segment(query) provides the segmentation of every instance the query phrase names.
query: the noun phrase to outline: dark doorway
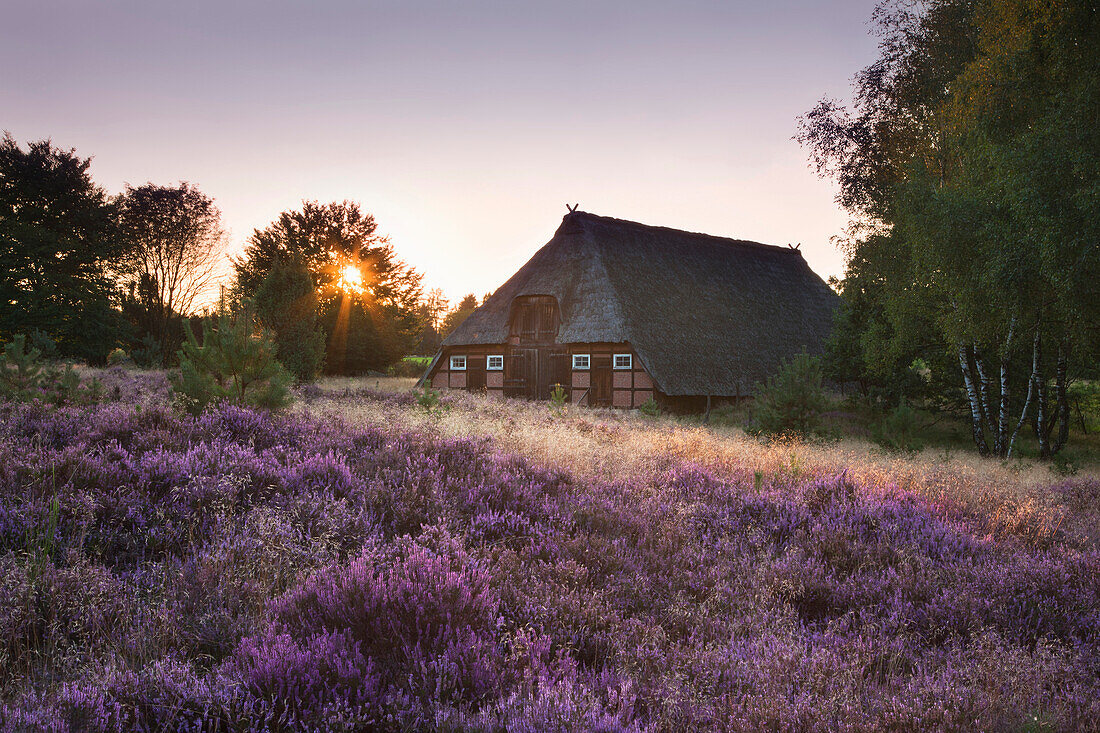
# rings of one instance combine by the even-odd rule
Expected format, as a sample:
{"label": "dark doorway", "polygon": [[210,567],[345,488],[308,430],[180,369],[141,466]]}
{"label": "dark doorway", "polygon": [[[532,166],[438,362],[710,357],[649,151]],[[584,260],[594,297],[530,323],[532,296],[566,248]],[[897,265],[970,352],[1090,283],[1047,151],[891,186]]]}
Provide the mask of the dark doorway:
{"label": "dark doorway", "polygon": [[547,400],[555,387],[560,386],[568,395],[571,385],[571,378],[569,356],[564,347],[555,347],[548,350],[547,391],[546,396]]}
{"label": "dark doorway", "polygon": [[484,391],[486,387],[486,357],[475,355],[467,357],[467,390],[472,391]]}

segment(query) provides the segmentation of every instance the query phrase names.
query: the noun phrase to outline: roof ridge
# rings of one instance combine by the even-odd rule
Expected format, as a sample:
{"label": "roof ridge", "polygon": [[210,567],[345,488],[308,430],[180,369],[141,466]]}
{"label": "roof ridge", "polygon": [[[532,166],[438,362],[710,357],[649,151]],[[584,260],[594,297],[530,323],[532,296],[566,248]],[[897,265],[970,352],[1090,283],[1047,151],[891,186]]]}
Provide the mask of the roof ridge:
{"label": "roof ridge", "polygon": [[795,247],[767,244],[752,240],[736,239],[724,236],[686,230],[605,216],[583,211],[577,211],[564,215],[563,224],[574,217],[590,220],[623,228],[636,228],[659,233],[673,234],[708,240],[712,243],[761,249],[784,253],[790,252],[801,256],[801,251]]}

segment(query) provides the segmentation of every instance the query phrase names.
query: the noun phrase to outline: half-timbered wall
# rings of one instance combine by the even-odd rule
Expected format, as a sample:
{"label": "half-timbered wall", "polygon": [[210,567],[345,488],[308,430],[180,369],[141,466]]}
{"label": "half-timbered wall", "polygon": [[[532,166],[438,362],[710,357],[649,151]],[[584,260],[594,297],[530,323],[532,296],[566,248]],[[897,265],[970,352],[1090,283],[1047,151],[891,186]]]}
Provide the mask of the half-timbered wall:
{"label": "half-timbered wall", "polygon": [[[578,404],[624,408],[638,407],[656,396],[657,389],[629,344],[563,344],[543,368],[551,369],[551,384],[561,384],[571,402]],[[445,349],[431,376],[431,386],[438,390],[459,389],[485,392],[491,396],[527,396],[545,399],[546,395],[532,394],[524,374],[531,374],[531,365],[524,359],[516,356],[522,350],[513,345],[501,345],[452,347]],[[504,356],[504,369],[493,370],[486,368],[489,356]],[[629,369],[615,368],[615,355],[629,354],[631,365]],[[573,355],[588,355],[588,368],[573,368]],[[452,356],[465,357],[465,369],[451,369]]]}

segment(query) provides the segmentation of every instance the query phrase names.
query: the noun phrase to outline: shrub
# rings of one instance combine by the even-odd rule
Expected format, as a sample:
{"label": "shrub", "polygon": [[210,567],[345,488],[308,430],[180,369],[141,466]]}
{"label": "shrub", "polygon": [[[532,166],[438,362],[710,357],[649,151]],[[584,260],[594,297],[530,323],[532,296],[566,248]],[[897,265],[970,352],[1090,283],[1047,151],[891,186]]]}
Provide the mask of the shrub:
{"label": "shrub", "polygon": [[560,415],[564,414],[568,396],[561,384],[555,384],[553,389],[550,394],[550,403],[549,408],[553,414]]}
{"label": "shrub", "polygon": [[[759,454],[714,466],[671,442],[652,474],[606,477],[563,471],[517,455],[488,440],[446,437],[416,416],[415,396],[386,396],[381,415],[365,425],[223,405],[193,417],[150,404],[54,408],[45,403],[0,404],[0,727],[1,730],[550,730],[557,731],[704,730],[1026,730],[1094,730],[1100,706],[1100,554],[1092,544],[1055,530],[1034,543],[1030,510],[994,517],[956,500],[944,475],[935,477],[936,499],[911,490],[883,471],[842,473],[799,455],[758,465]],[[1052,506],[1094,519],[1100,483],[1080,478],[1051,488]],[[531,408],[541,428],[549,419]]]}
{"label": "shrub", "polygon": [[888,450],[912,452],[920,450],[925,446],[920,436],[919,413],[907,404],[904,397],[895,409],[885,415],[882,419],[872,426],[871,437],[874,442]]}
{"label": "shrub", "polygon": [[82,384],[79,374],[70,363],[62,368],[46,365],[40,360],[41,352],[34,347],[27,348],[24,336],[17,334],[0,355],[0,397],[18,401],[38,399],[57,405],[96,403],[102,396],[102,385],[94,378],[86,387]]}
{"label": "shrub", "polygon": [[40,360],[41,352],[33,347],[27,348],[25,335],[19,334],[14,336],[13,340],[4,346],[4,350],[0,355],[0,396],[18,400],[30,398],[41,387],[44,380],[43,365]]}
{"label": "shrub", "polygon": [[434,412],[441,412],[447,408],[442,402],[442,395],[440,391],[435,390],[426,385],[423,389],[416,391],[416,400],[419,406],[430,414]]}
{"label": "shrub", "polygon": [[390,376],[410,378],[418,378],[423,375],[431,359],[416,357],[406,357],[387,368],[387,372]]}
{"label": "shrub", "polygon": [[30,347],[39,352],[43,358],[50,360],[60,358],[59,350],[56,341],[47,333],[39,329],[35,329],[30,332]]}
{"label": "shrub", "polygon": [[143,337],[140,347],[134,348],[132,354],[134,362],[139,366],[147,368],[154,368],[163,365],[163,350],[160,342],[149,333]]}
{"label": "shrub", "polygon": [[1100,432],[1100,380],[1079,381],[1069,385],[1068,396],[1072,411],[1076,418],[1075,422],[1077,427],[1088,433]]}
{"label": "shrub", "polygon": [[644,415],[652,417],[656,417],[661,415],[661,410],[655,399],[651,398],[639,406],[639,411]]}
{"label": "shrub", "polygon": [[822,386],[822,367],[819,359],[803,353],[788,362],[784,362],[778,372],[757,389],[754,395],[753,423],[751,427],[756,432],[767,434],[793,434],[804,435],[818,431],[821,414],[829,404]]}
{"label": "shrub", "polygon": [[292,261],[287,263],[277,261],[255,294],[254,302],[259,322],[273,333],[277,359],[301,382],[312,382],[321,371],[325,355],[325,338],[317,323],[318,295],[309,269],[301,262]]}
{"label": "shrub", "polygon": [[129,355],[123,348],[115,348],[107,355],[107,362],[109,366],[115,366],[127,364],[132,360]]}
{"label": "shrub", "polygon": [[275,349],[269,335],[264,332],[256,333],[251,317],[246,313],[234,318],[226,313],[203,320],[203,336],[201,346],[188,323],[185,329],[186,340],[179,353],[180,371],[173,379],[173,386],[185,408],[196,415],[209,405],[222,402],[272,409],[284,408],[290,401],[289,385],[294,379],[275,358]]}

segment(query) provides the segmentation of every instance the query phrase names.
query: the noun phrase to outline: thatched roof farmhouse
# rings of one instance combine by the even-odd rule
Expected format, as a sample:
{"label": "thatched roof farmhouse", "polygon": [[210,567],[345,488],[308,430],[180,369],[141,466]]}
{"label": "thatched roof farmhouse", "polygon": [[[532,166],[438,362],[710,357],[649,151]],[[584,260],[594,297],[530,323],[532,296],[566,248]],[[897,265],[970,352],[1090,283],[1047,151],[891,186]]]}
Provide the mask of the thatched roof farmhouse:
{"label": "thatched roof farmhouse", "polygon": [[561,385],[574,403],[634,407],[652,399],[741,396],[776,370],[781,362],[803,351],[819,354],[830,331],[837,296],[794,249],[657,227],[579,212],[567,214],[552,239],[448,336],[420,383],[440,388],[487,390],[492,394],[546,399],[555,385]]}

